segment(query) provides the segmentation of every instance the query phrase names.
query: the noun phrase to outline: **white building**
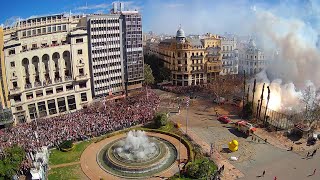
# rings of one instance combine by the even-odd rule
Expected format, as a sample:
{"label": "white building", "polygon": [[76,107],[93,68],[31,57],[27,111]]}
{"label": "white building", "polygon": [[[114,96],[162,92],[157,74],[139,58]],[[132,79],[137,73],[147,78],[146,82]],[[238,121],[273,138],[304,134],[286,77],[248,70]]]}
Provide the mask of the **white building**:
{"label": "white building", "polygon": [[269,62],[266,57],[263,51],[258,48],[257,47],[253,39],[250,39],[250,40],[247,46],[239,50],[239,72],[242,73],[243,73],[243,71],[247,72],[245,73],[251,75],[258,73],[268,66]]}
{"label": "white building", "polygon": [[220,73],[220,75],[237,74],[238,74],[238,69],[239,61],[238,56],[237,41],[235,37],[223,37],[221,38],[221,42],[222,52],[221,50],[222,56],[222,70]]}
{"label": "white building", "polygon": [[90,84],[87,36],[87,32],[86,27],[77,27],[78,22],[82,17],[78,15],[74,16],[61,14],[38,17],[18,21],[13,27],[5,29],[5,38],[4,48],[6,72],[11,108],[16,123],[28,121],[35,118],[58,115],[59,114],[80,109],[87,103],[92,100]]}

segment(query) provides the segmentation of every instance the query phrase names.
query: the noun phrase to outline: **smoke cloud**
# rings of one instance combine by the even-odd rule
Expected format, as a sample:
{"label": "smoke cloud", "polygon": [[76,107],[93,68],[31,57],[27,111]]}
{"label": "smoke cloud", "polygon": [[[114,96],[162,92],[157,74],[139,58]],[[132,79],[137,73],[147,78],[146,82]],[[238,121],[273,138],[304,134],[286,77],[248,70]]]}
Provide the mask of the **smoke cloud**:
{"label": "smoke cloud", "polygon": [[[265,51],[265,55],[271,63],[263,72],[259,73],[256,77],[258,81],[255,99],[255,103],[260,97],[263,82],[270,86],[271,94],[270,99],[269,108],[282,111],[303,109],[302,102],[304,89],[305,90],[307,86],[317,90],[320,86],[320,53],[315,44],[320,41],[318,38],[320,27],[320,2],[316,0],[291,0],[271,1],[249,0],[230,1],[232,0],[218,1],[204,0],[174,1],[175,3],[170,3],[158,0],[153,0],[147,2],[147,7],[142,10],[150,16],[145,19],[145,24],[153,29],[146,29],[161,33],[175,34],[179,23],[187,34],[202,34],[206,32],[219,33],[229,32],[239,35],[253,35],[258,46]],[[264,100],[267,96],[267,88],[264,91]]]}

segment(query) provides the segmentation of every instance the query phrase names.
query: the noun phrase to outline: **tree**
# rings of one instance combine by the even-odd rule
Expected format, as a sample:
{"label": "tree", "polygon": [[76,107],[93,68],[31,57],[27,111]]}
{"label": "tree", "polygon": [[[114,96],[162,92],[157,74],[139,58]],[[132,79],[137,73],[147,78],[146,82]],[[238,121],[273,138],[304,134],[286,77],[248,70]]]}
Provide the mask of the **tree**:
{"label": "tree", "polygon": [[165,80],[170,80],[171,74],[171,73],[170,69],[169,69],[164,66],[164,62],[156,56],[154,55],[146,55],[144,56],[145,64],[151,65],[150,66],[150,67],[152,70],[153,75],[156,83],[159,83],[164,81]]}
{"label": "tree", "polygon": [[320,114],[320,102],[318,98],[317,99],[317,94],[316,89],[313,85],[309,85],[303,92],[302,97],[302,101],[305,105],[305,121],[306,119],[310,127],[314,126],[319,120]]}
{"label": "tree", "polygon": [[0,179],[12,179],[12,175],[13,177],[19,169],[22,162],[25,159],[26,155],[26,154],[22,147],[20,147],[16,145],[15,145],[12,147],[4,149],[4,156],[2,157],[0,157]]}
{"label": "tree", "polygon": [[197,177],[199,169],[199,168],[198,164],[191,162],[187,165],[186,171],[187,170],[186,172],[188,177],[193,178],[197,178],[195,179],[199,178]]}
{"label": "tree", "polygon": [[243,116],[245,119],[251,119],[253,117],[253,113],[252,104],[251,102],[247,102],[244,107]]}
{"label": "tree", "polygon": [[207,177],[210,172],[210,165],[208,160],[203,160],[202,163],[199,164],[199,167],[202,167],[198,169],[197,173],[196,173],[198,178],[200,178]]}
{"label": "tree", "polygon": [[153,75],[152,70],[150,66],[151,65],[145,64],[144,65],[144,72],[145,84],[147,85],[154,84],[155,80]]}
{"label": "tree", "polygon": [[159,128],[166,125],[168,121],[167,115],[164,113],[159,113],[161,114],[157,114],[155,118],[155,124],[157,127],[158,128]]}

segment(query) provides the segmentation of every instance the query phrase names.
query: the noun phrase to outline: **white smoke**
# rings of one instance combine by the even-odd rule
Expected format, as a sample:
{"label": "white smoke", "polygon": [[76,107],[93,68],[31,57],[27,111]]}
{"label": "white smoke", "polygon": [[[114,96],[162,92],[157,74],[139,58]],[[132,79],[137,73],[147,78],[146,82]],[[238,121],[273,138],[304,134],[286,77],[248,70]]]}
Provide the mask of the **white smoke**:
{"label": "white smoke", "polygon": [[[257,89],[255,95],[255,102],[257,102],[260,97],[263,83],[266,83],[264,93],[264,99],[266,99],[268,94],[266,87],[270,86],[271,95],[270,96],[269,108],[282,111],[300,111],[304,109],[306,102],[303,102],[304,98],[304,93],[306,88],[311,88],[312,92],[308,94],[314,99],[318,96],[316,91],[320,86],[320,54],[316,47],[316,43],[317,31],[308,23],[298,17],[290,18],[286,18],[278,16],[270,11],[266,11],[261,9],[256,9],[256,21],[254,26],[254,30],[259,40],[261,46],[269,53],[269,57],[271,61],[270,65],[262,72],[256,75],[257,82]],[[275,57],[271,55],[276,54]],[[266,101],[264,101],[265,106]]]}

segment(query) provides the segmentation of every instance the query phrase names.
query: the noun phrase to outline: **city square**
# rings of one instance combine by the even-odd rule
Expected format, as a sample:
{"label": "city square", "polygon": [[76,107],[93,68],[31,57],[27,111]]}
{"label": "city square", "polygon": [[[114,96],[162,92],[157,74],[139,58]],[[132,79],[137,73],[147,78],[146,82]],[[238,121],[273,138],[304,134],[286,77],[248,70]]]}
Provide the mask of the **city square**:
{"label": "city square", "polygon": [[0,15],[0,179],[29,180],[63,180],[67,179],[102,180],[132,179],[205,180],[249,180],[258,179],[289,180],[320,179],[319,157],[320,139],[320,3],[314,0],[280,1],[243,0],[239,1],[211,0],[155,0],[115,1],[111,0],[41,1],[3,0]]}

